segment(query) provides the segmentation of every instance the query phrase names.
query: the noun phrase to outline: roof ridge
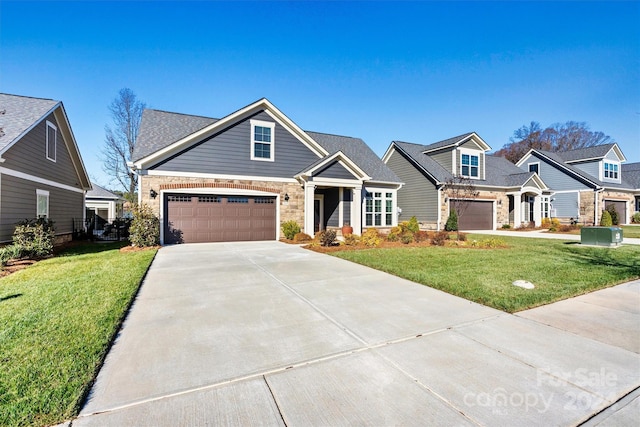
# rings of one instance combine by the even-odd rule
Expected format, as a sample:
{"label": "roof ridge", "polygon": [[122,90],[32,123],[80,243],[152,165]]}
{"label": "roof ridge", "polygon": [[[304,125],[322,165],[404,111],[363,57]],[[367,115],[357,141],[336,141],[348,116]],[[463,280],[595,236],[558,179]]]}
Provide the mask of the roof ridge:
{"label": "roof ridge", "polygon": [[220,120],[220,119],[207,116],[198,115],[183,113],[176,112],[164,110],[153,108],[145,108],[145,110],[153,111],[170,114],[185,116],[202,118],[214,120]]}
{"label": "roof ridge", "polygon": [[335,134],[324,132],[314,131],[308,130],[304,130],[304,132],[309,132],[323,135],[340,137],[343,138],[357,139],[361,139],[362,138],[349,136],[343,135]]}
{"label": "roof ridge", "polygon": [[0,92],[0,95],[14,96],[16,97],[32,99],[36,100],[40,100],[57,102],[58,103],[62,101],[50,98],[45,98],[29,96],[13,94],[2,92]]}

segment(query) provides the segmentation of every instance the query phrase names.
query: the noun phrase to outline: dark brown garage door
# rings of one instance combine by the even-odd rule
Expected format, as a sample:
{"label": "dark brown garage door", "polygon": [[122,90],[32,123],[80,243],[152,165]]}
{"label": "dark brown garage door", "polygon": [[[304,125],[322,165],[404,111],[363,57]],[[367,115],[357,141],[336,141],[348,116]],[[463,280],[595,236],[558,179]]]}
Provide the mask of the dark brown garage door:
{"label": "dark brown garage door", "polygon": [[165,210],[166,214],[164,242],[168,244],[173,243],[185,243],[272,240],[276,239],[276,208],[275,197],[239,196],[169,194],[165,198]]}
{"label": "dark brown garage door", "polygon": [[452,205],[456,210],[458,214],[458,228],[461,230],[489,230],[493,229],[493,202],[487,201],[460,201],[452,200],[453,204]]}
{"label": "dark brown garage door", "polygon": [[609,205],[614,205],[617,213],[618,214],[618,218],[619,224],[626,224],[626,203],[623,201],[621,201],[605,200],[605,208],[606,210]]}

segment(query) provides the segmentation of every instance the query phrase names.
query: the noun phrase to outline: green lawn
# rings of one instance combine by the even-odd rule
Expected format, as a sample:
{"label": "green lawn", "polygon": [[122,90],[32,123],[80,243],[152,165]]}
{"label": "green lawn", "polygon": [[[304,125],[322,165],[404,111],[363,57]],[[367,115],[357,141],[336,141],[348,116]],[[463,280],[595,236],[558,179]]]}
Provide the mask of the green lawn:
{"label": "green lawn", "polygon": [[88,244],[67,250],[54,258],[42,261],[26,269],[0,279],[0,383],[0,425],[50,425],[71,418],[78,413],[82,400],[94,378],[111,341],[156,251],[120,252],[121,244]]}
{"label": "green lawn", "polygon": [[626,238],[640,238],[640,225],[622,225],[621,227],[623,230],[623,237]]}
{"label": "green lawn", "polygon": [[[583,247],[576,243],[559,240],[537,239],[517,237],[501,237],[510,247],[506,249],[483,249],[440,247],[407,247],[334,252],[332,255],[368,266],[486,305],[508,312],[515,312],[635,279],[640,278],[640,246],[625,246],[610,249],[606,248]],[[519,279],[530,281],[535,285],[535,289],[527,290],[513,286],[512,282]],[[470,234],[468,240],[496,237]]]}

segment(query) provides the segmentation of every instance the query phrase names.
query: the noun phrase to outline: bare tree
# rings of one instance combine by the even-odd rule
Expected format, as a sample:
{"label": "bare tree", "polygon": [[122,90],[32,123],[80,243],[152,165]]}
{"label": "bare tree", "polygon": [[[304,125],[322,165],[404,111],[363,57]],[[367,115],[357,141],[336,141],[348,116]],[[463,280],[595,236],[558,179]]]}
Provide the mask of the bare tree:
{"label": "bare tree", "polygon": [[[445,193],[449,199],[451,209],[455,210],[458,219],[464,214],[472,202],[479,196],[479,192],[475,186],[472,179],[460,176],[454,176],[445,182],[444,190],[445,188]],[[458,225],[456,230],[459,241],[460,235],[460,228]]]}
{"label": "bare tree", "polygon": [[129,168],[127,164],[131,159],[136,143],[139,128],[145,104],[137,99],[135,94],[130,88],[122,88],[117,96],[108,107],[113,121],[113,127],[105,125],[105,142],[102,152],[103,170],[128,193],[126,198],[132,199],[137,187],[137,177]]}
{"label": "bare tree", "polygon": [[523,126],[516,130],[508,143],[495,153],[495,155],[505,157],[511,162],[515,163],[531,149],[535,149],[556,152],[561,152],[615,142],[611,137],[599,131],[593,131],[589,130],[589,126],[584,122],[569,121],[563,124],[557,123],[543,129],[538,122],[532,121],[529,126]]}

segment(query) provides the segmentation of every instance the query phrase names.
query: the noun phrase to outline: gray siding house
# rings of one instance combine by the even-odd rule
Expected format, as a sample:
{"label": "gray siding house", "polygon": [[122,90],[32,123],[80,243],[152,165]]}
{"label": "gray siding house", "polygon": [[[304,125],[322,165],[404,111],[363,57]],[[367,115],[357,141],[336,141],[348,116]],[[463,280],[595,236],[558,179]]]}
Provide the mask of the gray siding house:
{"label": "gray siding house", "polygon": [[320,230],[351,225],[357,235],[366,227],[391,227],[397,225],[396,196],[402,182],[361,139],[302,130],[268,100],[263,98],[221,119],[188,115],[148,109],[144,111],[131,167],[139,174],[139,202],[150,206],[161,220],[161,243],[260,240],[271,240],[280,238],[280,223],[289,220],[297,221],[305,233],[311,235]]}
{"label": "gray siding house", "polygon": [[626,159],[619,147],[614,143],[562,152],[551,152],[532,149],[515,164],[524,171],[536,171],[549,186],[552,194],[550,201],[551,216],[566,222],[572,219],[586,225],[593,225],[599,222],[602,211],[611,205],[615,207],[621,224],[628,224],[634,211],[638,210],[638,201],[640,193],[640,179],[635,164],[623,165]]}
{"label": "gray siding house", "polygon": [[10,242],[17,222],[28,218],[47,217],[54,221],[57,242],[70,240],[73,232],[73,219],[84,219],[84,194],[91,186],[62,102],[53,100],[5,94],[0,94],[0,242]]}
{"label": "gray siding house", "polygon": [[[533,222],[539,226],[543,217],[548,216],[548,191],[546,185],[535,172],[524,172],[505,159],[486,154],[492,148],[475,133],[471,132],[431,144],[425,145],[397,141],[393,141],[383,157],[383,161],[405,184],[398,192],[398,207],[401,212],[399,220],[406,220],[415,215],[423,228],[443,230],[451,209],[456,209],[460,228],[466,230],[491,230],[506,224],[516,227]],[[476,197],[458,198],[465,197],[464,186],[475,188],[478,193]]]}

